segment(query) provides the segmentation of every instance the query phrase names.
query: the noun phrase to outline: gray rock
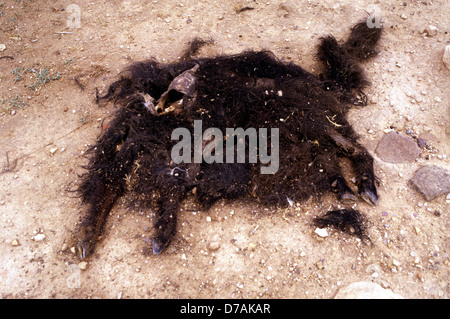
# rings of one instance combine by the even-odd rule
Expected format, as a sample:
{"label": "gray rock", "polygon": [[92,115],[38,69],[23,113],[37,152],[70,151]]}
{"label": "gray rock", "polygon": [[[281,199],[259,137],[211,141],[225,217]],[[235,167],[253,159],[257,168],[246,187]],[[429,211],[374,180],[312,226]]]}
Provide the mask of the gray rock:
{"label": "gray rock", "polygon": [[440,167],[433,165],[425,165],[417,170],[410,182],[419,192],[423,194],[426,200],[430,201],[440,196],[450,192],[450,172]]}
{"label": "gray rock", "polygon": [[395,132],[390,132],[384,136],[377,146],[376,151],[375,151],[380,158],[383,162],[394,163],[412,162],[418,157],[420,150],[415,141],[408,137],[403,136]]}
{"label": "gray rock", "polygon": [[334,299],[404,299],[403,297],[395,293],[388,289],[385,289],[378,285],[372,282],[354,282],[347,286],[340,289],[336,295]]}

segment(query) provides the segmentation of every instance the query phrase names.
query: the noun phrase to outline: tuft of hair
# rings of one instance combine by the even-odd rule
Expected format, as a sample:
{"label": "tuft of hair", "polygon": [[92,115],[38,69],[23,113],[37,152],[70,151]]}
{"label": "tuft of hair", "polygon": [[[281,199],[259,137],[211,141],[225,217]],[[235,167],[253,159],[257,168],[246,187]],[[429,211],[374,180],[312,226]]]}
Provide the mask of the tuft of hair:
{"label": "tuft of hair", "polygon": [[[359,62],[369,58],[377,54],[375,47],[381,36],[382,28],[370,28],[365,21],[359,23],[352,27],[350,36],[344,44],[339,44],[335,37],[329,35],[321,38],[317,52],[317,58],[324,64],[324,71],[321,76],[325,86],[330,89],[340,91],[343,95],[344,102],[351,102],[355,104],[355,96],[354,91],[360,93],[363,88],[370,84],[365,77],[363,70],[359,64]],[[358,103],[364,105],[366,103]]]}
{"label": "tuft of hair", "polygon": [[378,27],[369,28],[366,21],[365,21],[359,23],[352,27],[350,35],[346,42],[343,45],[346,52],[354,58],[361,61],[370,58],[374,56],[378,53],[375,49],[376,44],[377,44],[381,37],[382,29]]}
{"label": "tuft of hair", "polygon": [[358,211],[354,209],[338,209],[340,210],[329,211],[322,216],[315,219],[313,223],[316,227],[322,228],[331,226],[336,228],[348,234],[359,237],[363,241],[367,240],[367,241],[371,242],[371,241],[367,234],[367,221],[365,217]]}

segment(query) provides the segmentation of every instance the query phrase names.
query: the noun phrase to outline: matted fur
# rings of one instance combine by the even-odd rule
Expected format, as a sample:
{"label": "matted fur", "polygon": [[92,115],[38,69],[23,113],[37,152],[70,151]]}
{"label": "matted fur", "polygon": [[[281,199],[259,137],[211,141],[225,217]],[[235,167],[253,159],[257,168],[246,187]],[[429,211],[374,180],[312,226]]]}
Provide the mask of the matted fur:
{"label": "matted fur", "polygon": [[[132,64],[98,101],[112,101],[119,107],[108,130],[90,150],[90,160],[79,191],[88,210],[77,234],[81,259],[91,254],[102,231],[108,215],[118,198],[132,191],[144,206],[154,208],[157,212],[155,219],[156,236],[153,241],[153,252],[159,254],[168,246],[175,235],[179,205],[186,197],[189,191],[195,188],[197,201],[206,209],[222,198],[248,198],[269,205],[286,205],[291,201],[301,201],[314,196],[318,201],[325,192],[335,191],[342,202],[355,202],[358,198],[345,181],[339,164],[343,157],[351,160],[359,196],[373,205],[378,199],[372,157],[364,147],[357,142],[358,137],[345,116],[351,104],[363,105],[362,90],[368,83],[358,62],[374,55],[374,47],[380,37],[381,29],[369,29],[363,21],[352,28],[349,39],[340,45],[332,35],[321,38],[318,48],[318,57],[324,66],[323,74],[315,76],[297,65],[280,61],[269,51],[248,51],[240,54],[200,58],[193,57],[204,42],[195,39],[179,63],[164,64],[151,60]],[[193,120],[202,120],[203,128],[217,127],[223,131],[227,128],[279,128],[279,170],[274,174],[260,174],[261,163],[214,164],[173,164],[170,151],[176,142],[170,139],[173,129],[183,127],[193,132]],[[364,236],[363,228],[357,235]]]}

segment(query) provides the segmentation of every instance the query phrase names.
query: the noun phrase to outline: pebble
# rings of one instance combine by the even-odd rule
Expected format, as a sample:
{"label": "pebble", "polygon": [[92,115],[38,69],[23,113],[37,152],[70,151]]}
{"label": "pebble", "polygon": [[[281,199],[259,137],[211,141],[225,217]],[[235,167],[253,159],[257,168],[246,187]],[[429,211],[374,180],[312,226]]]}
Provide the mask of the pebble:
{"label": "pebble", "polygon": [[430,25],[426,27],[423,31],[427,36],[432,37],[436,35],[437,35],[438,31],[437,27],[433,26],[434,25]]}
{"label": "pebble", "polygon": [[4,44],[0,44],[0,52],[1,52],[5,50],[6,50],[6,45]]}
{"label": "pebble", "polygon": [[50,151],[50,152],[52,155],[59,149],[57,148],[51,148]]}
{"label": "pebble", "polygon": [[407,16],[404,14],[402,14],[401,17],[404,21],[405,20],[407,19]]}
{"label": "pebble", "polygon": [[442,195],[446,194],[450,192],[450,172],[445,169],[435,165],[425,165],[418,169],[415,173],[413,177],[410,181],[415,188],[422,194],[423,194],[427,201],[430,201]]}
{"label": "pebble", "polygon": [[324,269],[325,268],[323,260],[321,260],[316,263],[316,267],[320,270]]}
{"label": "pebble", "polygon": [[447,45],[444,50],[443,58],[443,62],[448,69],[450,69],[450,45]]}
{"label": "pebble", "polygon": [[324,238],[328,236],[328,231],[324,228],[316,228],[314,231],[314,233],[318,235],[320,237]]}
{"label": "pebble", "polygon": [[209,242],[208,249],[211,251],[215,251],[219,249],[220,247],[220,242],[214,241],[210,243]]}
{"label": "pebble", "polygon": [[44,240],[46,236],[45,235],[40,233],[40,234],[35,235],[33,238],[35,241],[40,241]]}
{"label": "pebble", "polygon": [[422,138],[418,138],[417,141],[418,146],[422,148],[426,146],[426,140],[425,140]]}
{"label": "pebble", "polygon": [[413,162],[419,155],[420,150],[416,142],[412,139],[408,137],[403,136],[395,132],[391,132],[383,136],[377,147],[375,151],[382,161],[390,163],[395,163]]}
{"label": "pebble", "polygon": [[15,247],[20,245],[20,244],[17,239],[13,239],[11,243],[12,246]]}
{"label": "pebble", "polygon": [[84,261],[83,261],[79,263],[78,266],[81,270],[86,270],[87,268],[88,263]]}

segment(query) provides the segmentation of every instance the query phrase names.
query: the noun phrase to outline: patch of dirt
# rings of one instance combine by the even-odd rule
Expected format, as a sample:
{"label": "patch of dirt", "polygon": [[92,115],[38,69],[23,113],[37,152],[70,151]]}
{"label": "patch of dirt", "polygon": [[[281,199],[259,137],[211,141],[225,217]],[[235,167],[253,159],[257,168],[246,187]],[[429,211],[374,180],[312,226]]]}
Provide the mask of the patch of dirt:
{"label": "patch of dirt", "polygon": [[[0,297],[8,298],[333,298],[339,288],[356,281],[373,281],[407,298],[448,298],[449,203],[445,195],[429,202],[407,184],[416,170],[427,163],[449,169],[450,103],[448,87],[450,72],[441,61],[444,49],[449,42],[449,1],[397,1],[392,3],[363,1],[292,1],[207,1],[175,0],[135,2],[129,1],[75,1],[46,2],[2,0],[0,4],[0,42],[6,46],[0,61],[0,226]],[[128,63],[154,57],[160,61],[175,61],[193,37],[215,40],[214,44],[203,49],[202,55],[237,53],[247,49],[268,49],[284,60],[294,62],[317,75],[318,65],[314,55],[319,36],[331,33],[339,39],[346,36],[351,26],[375,10],[381,13],[385,31],[379,47],[380,55],[363,66],[373,85],[367,90],[370,105],[352,110],[349,119],[361,136],[360,142],[375,156],[375,170],[380,180],[378,205],[374,208],[362,202],[356,205],[371,221],[369,232],[373,248],[332,228],[328,237],[320,239],[311,225],[314,216],[339,205],[332,193],[321,202],[296,203],[288,210],[272,211],[244,202],[220,202],[207,212],[198,211],[190,201],[183,204],[176,240],[165,254],[155,256],[142,253],[152,235],[152,212],[127,208],[127,197],[120,201],[109,218],[104,237],[97,246],[95,254],[83,265],[72,255],[69,238],[83,211],[80,200],[72,192],[87,161],[83,154],[100,133],[102,121],[111,117],[113,106],[99,108],[95,103],[95,89],[104,90]],[[431,147],[422,149],[417,161],[403,164],[386,164],[375,155],[375,148],[382,137],[390,130],[423,137]],[[438,28],[436,36],[425,36],[422,32],[429,24]],[[78,26],[77,11],[81,14]]]}

